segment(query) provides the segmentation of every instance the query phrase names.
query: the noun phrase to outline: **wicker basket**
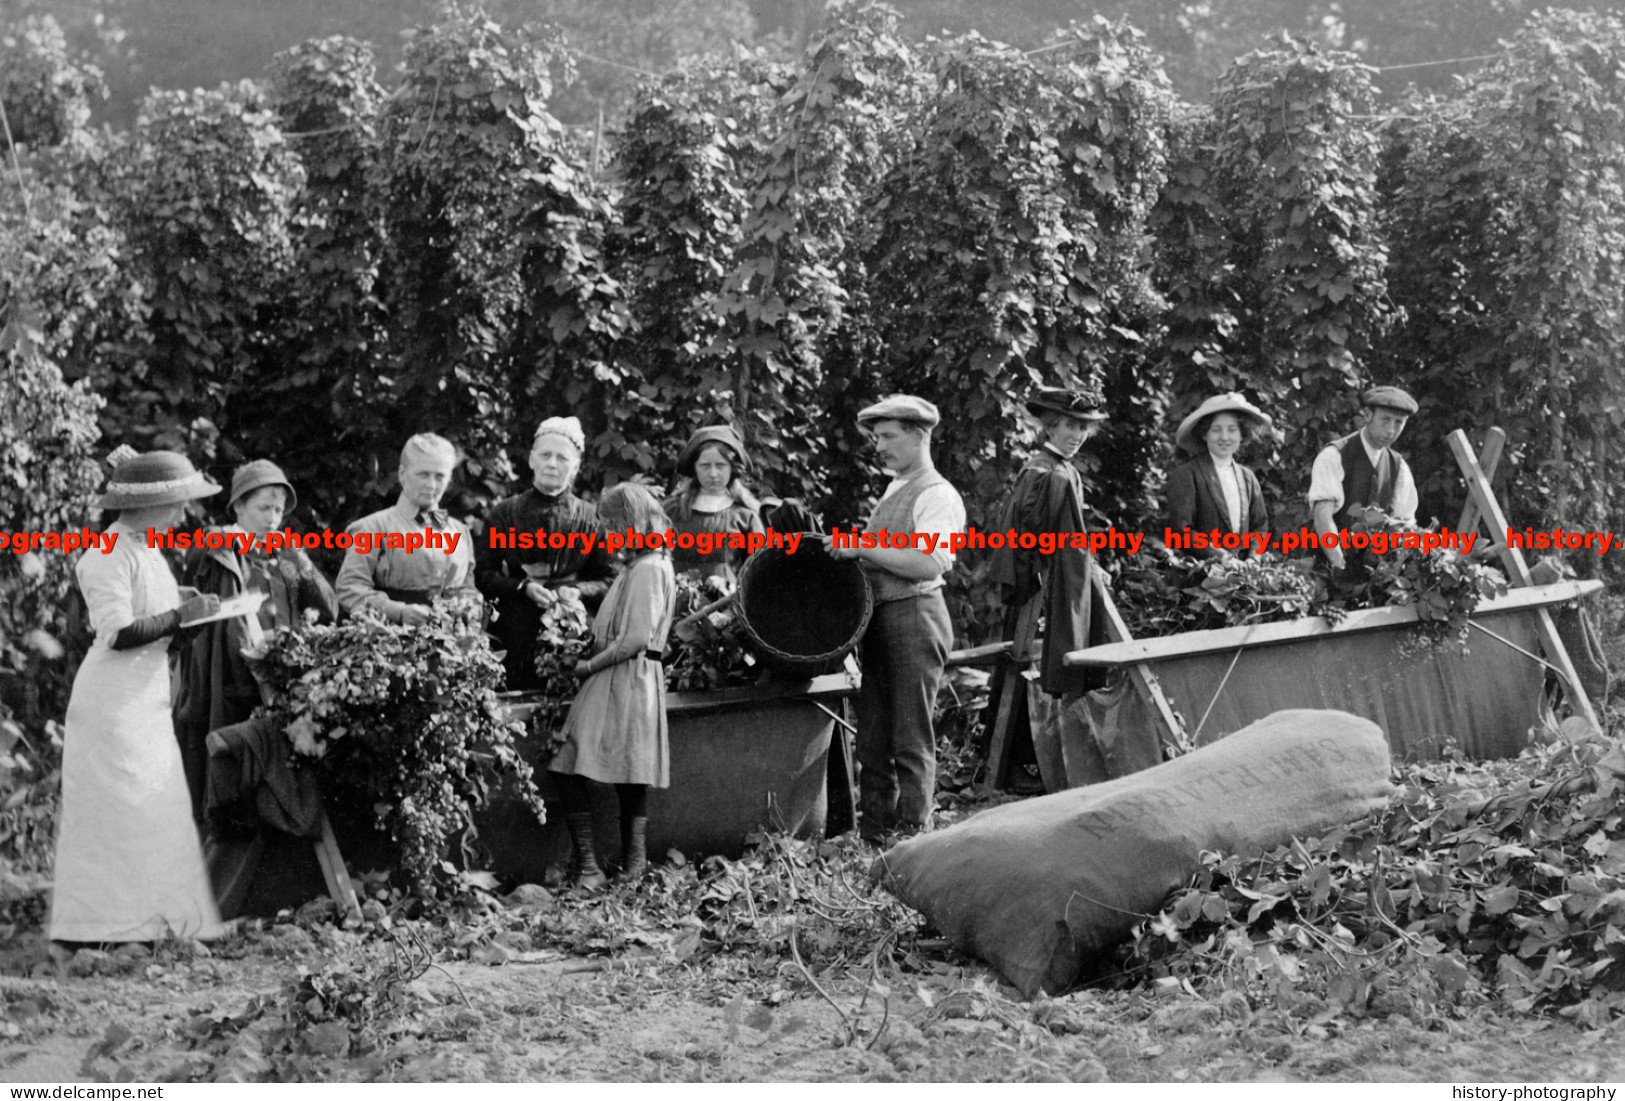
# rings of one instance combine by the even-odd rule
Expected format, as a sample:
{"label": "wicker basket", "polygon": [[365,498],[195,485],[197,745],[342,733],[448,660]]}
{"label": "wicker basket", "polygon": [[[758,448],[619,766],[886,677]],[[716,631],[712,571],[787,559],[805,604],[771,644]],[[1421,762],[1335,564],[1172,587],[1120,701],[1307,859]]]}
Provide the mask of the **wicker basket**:
{"label": "wicker basket", "polygon": [[754,553],[741,568],[736,599],[743,628],[765,664],[781,673],[808,678],[836,671],[862,637],[873,610],[873,596],[867,576],[855,561],[833,559],[818,544],[809,550],[804,543],[800,553],[792,554],[782,548],[767,547]]}

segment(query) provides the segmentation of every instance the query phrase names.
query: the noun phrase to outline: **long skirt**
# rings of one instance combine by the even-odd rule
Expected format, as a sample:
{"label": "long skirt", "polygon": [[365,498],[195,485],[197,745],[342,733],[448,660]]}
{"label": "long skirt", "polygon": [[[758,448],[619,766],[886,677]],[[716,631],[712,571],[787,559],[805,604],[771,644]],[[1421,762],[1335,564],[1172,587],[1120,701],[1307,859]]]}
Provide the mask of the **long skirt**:
{"label": "long skirt", "polygon": [[172,720],[166,639],[123,652],[94,645],[77,673],[67,714],[62,771],[62,798],[50,923],[50,939],[93,942],[161,939],[166,936],[205,938],[220,934],[221,923],[209,882]]}

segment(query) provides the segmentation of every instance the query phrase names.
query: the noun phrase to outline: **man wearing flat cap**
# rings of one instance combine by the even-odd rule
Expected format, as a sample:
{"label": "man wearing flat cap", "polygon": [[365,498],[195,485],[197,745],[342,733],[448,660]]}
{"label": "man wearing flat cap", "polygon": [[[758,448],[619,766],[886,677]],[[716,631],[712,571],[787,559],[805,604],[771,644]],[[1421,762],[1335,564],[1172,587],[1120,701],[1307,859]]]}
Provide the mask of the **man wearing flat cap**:
{"label": "man wearing flat cap", "polygon": [[[1392,386],[1379,386],[1366,391],[1362,399],[1362,424],[1358,432],[1333,441],[1319,453],[1314,463],[1308,499],[1316,532],[1330,536],[1361,521],[1367,508],[1374,508],[1404,523],[1414,523],[1419,499],[1412,474],[1403,456],[1392,449],[1411,415],[1419,410],[1416,401],[1402,389]],[[1333,570],[1347,566],[1343,548],[1334,546],[1322,550]]]}
{"label": "man wearing flat cap", "polygon": [[856,737],[860,788],[860,833],[868,842],[881,843],[892,834],[912,834],[928,827],[934,805],[935,759],[933,708],[952,639],[952,627],[944,595],[945,575],[954,565],[948,539],[965,528],[966,516],[961,496],[933,466],[929,439],[941,416],[933,403],[909,395],[893,395],[859,412],[858,422],[871,436],[878,456],[893,478],[867,521],[865,534],[887,533],[891,542],[918,532],[937,535],[935,547],[927,554],[923,546],[835,547],[827,536],[824,543],[834,557],[857,559],[870,581],[876,604],[860,647],[862,677]]}
{"label": "man wearing flat cap", "polygon": [[[496,605],[497,617],[491,628],[504,650],[505,686],[510,690],[526,690],[541,686],[534,666],[545,590],[574,586],[589,610],[596,610],[614,575],[595,506],[574,494],[573,487],[584,451],[585,436],[577,417],[548,417],[537,427],[529,457],[533,486],[498,503],[486,517],[486,531],[476,550],[476,581],[481,592]],[[523,546],[517,535],[528,535],[536,542],[537,532],[564,534],[566,546]],[[590,549],[574,536],[595,536]]]}

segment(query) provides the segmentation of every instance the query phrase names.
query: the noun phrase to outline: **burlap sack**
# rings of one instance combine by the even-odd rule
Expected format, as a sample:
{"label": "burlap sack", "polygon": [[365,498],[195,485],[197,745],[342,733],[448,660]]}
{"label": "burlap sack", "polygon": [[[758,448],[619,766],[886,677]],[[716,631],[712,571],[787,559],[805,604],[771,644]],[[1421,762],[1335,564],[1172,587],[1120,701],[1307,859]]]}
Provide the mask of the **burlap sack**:
{"label": "burlap sack", "polygon": [[1074,982],[1083,961],[1125,940],[1135,922],[1158,911],[1165,898],[1189,879],[1205,850],[1254,854],[1356,820],[1383,806],[1391,794],[1389,745],[1378,725],[1342,711],[1291,710],[1275,713],[1190,754],[1120,779],[992,808],[949,828],[901,843],[878,858],[869,873],[925,916],[959,948],[990,963],[1027,996],[1060,992]]}

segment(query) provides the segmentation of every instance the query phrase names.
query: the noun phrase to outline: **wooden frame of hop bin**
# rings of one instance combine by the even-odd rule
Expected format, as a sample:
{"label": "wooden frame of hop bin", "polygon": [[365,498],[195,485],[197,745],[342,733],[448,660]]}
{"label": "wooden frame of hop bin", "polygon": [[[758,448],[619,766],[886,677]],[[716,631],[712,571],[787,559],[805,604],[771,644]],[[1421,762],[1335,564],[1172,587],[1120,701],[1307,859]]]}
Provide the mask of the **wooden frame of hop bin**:
{"label": "wooden frame of hop bin", "polygon": [[[1015,639],[950,653],[949,666],[1005,664],[998,700],[990,701],[994,716],[989,739],[986,786],[999,792],[1008,789],[1013,758],[1021,738],[1031,739],[1030,727],[1016,723],[1016,715],[1020,713],[1018,692],[1025,692],[1030,675],[1040,655],[1037,630],[1043,593],[1041,589],[1018,613]],[[1128,664],[1129,682],[1175,745],[1185,743],[1184,725],[1166,697],[1150,662],[1139,661]],[[1093,594],[1104,614],[1104,633],[1113,644],[1134,640],[1098,567],[1092,565],[1089,576]]]}
{"label": "wooden frame of hop bin", "polygon": [[[1469,497],[1456,530],[1464,533],[1476,531],[1481,523],[1490,528],[1490,551],[1501,557],[1513,589],[1504,597],[1482,602],[1469,621],[1472,628],[1556,673],[1571,709],[1595,730],[1601,725],[1548,609],[1602,590],[1602,582],[1590,581],[1534,586],[1520,549],[1504,545],[1507,518],[1489,483],[1504,446],[1505,433],[1497,427],[1490,431],[1483,452],[1474,453],[1463,431],[1455,431],[1446,439],[1462,471]],[[1254,649],[1402,627],[1421,621],[1414,607],[1397,606],[1352,612],[1336,624],[1318,616],[1293,621],[1193,632],[1146,640],[1123,639],[1068,654],[1065,660],[1070,666],[1127,667],[1147,673],[1159,663],[1233,650],[1234,657],[1189,738],[1197,739],[1243,653]],[[1532,617],[1544,659],[1484,626],[1480,619],[1513,611]],[[1167,737],[1182,740],[1186,732],[1163,702],[1152,711]]]}

